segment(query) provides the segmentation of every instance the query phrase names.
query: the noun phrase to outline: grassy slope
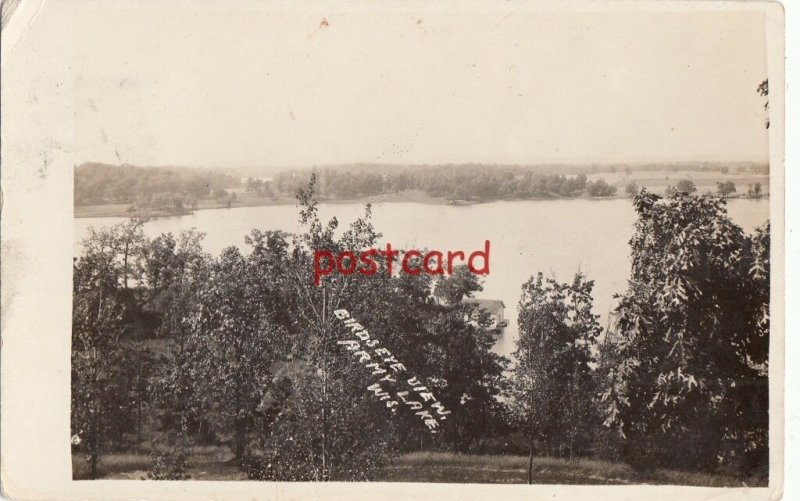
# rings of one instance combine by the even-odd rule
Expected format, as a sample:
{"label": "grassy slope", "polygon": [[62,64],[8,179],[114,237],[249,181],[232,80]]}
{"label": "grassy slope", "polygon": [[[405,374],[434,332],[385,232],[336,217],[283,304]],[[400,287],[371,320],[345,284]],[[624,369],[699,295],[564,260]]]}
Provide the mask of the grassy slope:
{"label": "grassy slope", "polygon": [[[524,456],[482,455],[456,455],[451,453],[420,452],[402,455],[394,464],[384,467],[378,480],[391,481],[481,483],[527,483],[528,458]],[[533,473],[534,483],[545,484],[631,484],[642,483],[723,487],[743,485],[736,479],[726,475],[659,470],[648,475],[639,474],[623,463],[591,459],[577,459],[569,460],[545,457],[535,457],[533,461]]]}
{"label": "grassy slope", "polygon": [[[237,468],[232,462],[233,455],[227,448],[214,446],[194,447],[189,460],[189,473],[192,480],[246,480],[246,475]],[[145,453],[117,453],[102,456],[99,468],[99,477],[105,479],[126,479],[133,480],[146,479],[151,463],[150,455]],[[72,454],[73,478],[79,480],[89,478],[89,468],[83,455]]]}
{"label": "grassy slope", "polygon": [[[523,456],[479,455],[460,455],[438,452],[418,452],[401,455],[394,463],[383,468],[376,477],[375,481],[403,482],[498,483],[527,483],[528,458]],[[661,470],[645,475],[634,472],[625,464],[601,460],[581,459],[567,460],[555,458],[537,457],[534,461],[534,483],[545,484],[635,484],[639,483],[723,487],[743,486],[741,482],[730,476]],[[232,455],[223,447],[199,447],[194,449],[189,461],[191,478],[198,480],[245,480],[244,474],[231,464]],[[150,462],[148,454],[112,454],[103,457],[100,468],[100,478],[127,479],[146,479]],[[74,479],[83,479],[88,477],[88,468],[82,456],[73,455]]]}

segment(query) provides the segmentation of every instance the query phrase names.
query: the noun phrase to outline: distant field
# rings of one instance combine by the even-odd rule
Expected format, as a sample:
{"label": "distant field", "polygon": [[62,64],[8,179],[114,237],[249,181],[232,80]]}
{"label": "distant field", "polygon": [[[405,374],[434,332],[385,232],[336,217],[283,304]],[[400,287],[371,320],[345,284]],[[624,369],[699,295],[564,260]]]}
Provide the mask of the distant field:
{"label": "distant field", "polygon": [[[528,458],[524,456],[496,455],[461,455],[439,452],[418,452],[402,455],[392,464],[383,468],[376,477],[375,481],[400,482],[500,483],[527,483]],[[663,484],[720,487],[739,487],[744,485],[741,481],[729,476],[666,470],[658,470],[648,475],[638,474],[625,464],[601,460],[581,459],[568,460],[555,458],[535,457],[534,462],[534,483],[545,484],[559,483],[589,485],[612,484]],[[202,480],[245,480],[246,476],[231,464],[232,455],[225,447],[196,447],[189,461],[191,478]],[[103,457],[100,469],[101,479],[146,479],[149,465],[149,456],[145,454],[111,454]],[[74,479],[88,478],[88,468],[80,455],[73,455]]]}

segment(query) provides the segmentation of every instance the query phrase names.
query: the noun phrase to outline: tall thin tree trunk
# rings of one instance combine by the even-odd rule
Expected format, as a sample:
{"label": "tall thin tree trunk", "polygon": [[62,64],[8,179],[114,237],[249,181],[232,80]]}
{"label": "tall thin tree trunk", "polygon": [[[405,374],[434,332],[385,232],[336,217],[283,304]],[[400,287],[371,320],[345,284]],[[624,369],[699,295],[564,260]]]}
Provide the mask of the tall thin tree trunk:
{"label": "tall thin tree trunk", "polygon": [[137,403],[137,442],[141,442],[142,422],[142,405],[141,396],[139,396]]}
{"label": "tall thin tree trunk", "polygon": [[93,411],[89,419],[90,430],[90,443],[88,444],[90,465],[90,476],[92,480],[96,479],[98,467],[100,446],[99,444],[100,436],[99,430],[101,422],[100,408],[98,408],[99,398],[97,389],[99,384],[98,382],[97,369],[98,360],[97,353],[97,348],[93,346],[91,354],[91,385],[92,389],[90,406]]}
{"label": "tall thin tree trunk", "polygon": [[93,450],[91,453],[90,470],[90,478],[93,480],[97,479],[97,468],[98,460],[97,456],[96,451]]}
{"label": "tall thin tree trunk", "polygon": [[124,259],[123,273],[124,279],[124,289],[127,290],[128,288],[128,253],[129,243],[127,240],[125,244]]}
{"label": "tall thin tree trunk", "polygon": [[327,481],[327,451],[328,411],[328,382],[327,349],[327,319],[326,290],[324,287],[323,292],[322,319],[322,372],[323,384],[322,407],[322,467],[321,476],[323,481]]}
{"label": "tall thin tree trunk", "polygon": [[328,401],[327,363],[323,363],[323,394],[322,417],[322,480],[327,482],[327,447],[328,415],[327,411]]}
{"label": "tall thin tree trunk", "polygon": [[533,483],[533,440],[532,435],[529,439],[529,450],[528,473],[528,483],[529,485]]}
{"label": "tall thin tree trunk", "polygon": [[94,419],[92,420],[91,443],[89,448],[90,458],[90,476],[92,480],[97,479],[97,473],[98,467],[100,446],[99,442],[100,438],[99,433],[100,419],[100,414],[95,401],[91,404],[94,408]]}
{"label": "tall thin tree trunk", "polygon": [[236,459],[238,464],[241,465],[244,459],[245,445],[245,425],[242,419],[236,419],[235,426],[235,431],[234,446]]}
{"label": "tall thin tree trunk", "polygon": [[573,457],[574,439],[574,427],[570,435],[569,452],[569,458],[567,458],[571,461]]}
{"label": "tall thin tree trunk", "polygon": [[533,356],[531,343],[529,341],[527,348],[527,368],[530,372],[528,380],[529,385],[528,392],[528,407],[527,411],[531,414],[528,417],[529,454],[528,475],[528,483],[529,485],[533,483],[533,468],[534,426],[533,415],[532,417],[534,402],[533,368],[532,361]]}

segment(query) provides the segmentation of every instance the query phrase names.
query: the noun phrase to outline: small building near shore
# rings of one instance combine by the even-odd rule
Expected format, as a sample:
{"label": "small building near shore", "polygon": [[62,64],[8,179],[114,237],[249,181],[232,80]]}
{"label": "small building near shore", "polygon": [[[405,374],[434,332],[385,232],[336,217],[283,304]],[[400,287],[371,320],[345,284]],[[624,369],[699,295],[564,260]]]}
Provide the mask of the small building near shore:
{"label": "small building near shore", "polygon": [[[504,318],[505,303],[501,300],[495,299],[473,298],[465,298],[461,301],[465,304],[472,304],[477,305],[480,309],[484,310],[489,314],[492,321],[488,329],[499,331],[506,327],[509,321]],[[472,319],[477,321],[477,318]]]}

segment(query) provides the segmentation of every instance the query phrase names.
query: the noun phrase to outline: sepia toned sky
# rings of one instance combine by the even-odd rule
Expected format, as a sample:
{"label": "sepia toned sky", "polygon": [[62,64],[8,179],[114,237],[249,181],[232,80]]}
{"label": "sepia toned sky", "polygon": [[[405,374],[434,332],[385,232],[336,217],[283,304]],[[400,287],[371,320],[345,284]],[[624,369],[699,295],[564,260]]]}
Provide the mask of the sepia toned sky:
{"label": "sepia toned sky", "polygon": [[[36,20],[41,25],[66,23],[68,40],[57,40],[63,77],[74,87],[75,156],[79,161],[210,166],[284,166],[357,162],[423,163],[468,162],[501,163],[702,160],[767,160],[768,150],[763,100],[755,90],[767,74],[764,17],[760,12],[590,12],[510,13],[398,8],[396,12],[344,9],[311,11],[250,3],[108,2],[82,1],[48,3]],[[46,50],[39,37],[19,42],[15,56]],[[48,72],[47,57],[30,61]]]}

